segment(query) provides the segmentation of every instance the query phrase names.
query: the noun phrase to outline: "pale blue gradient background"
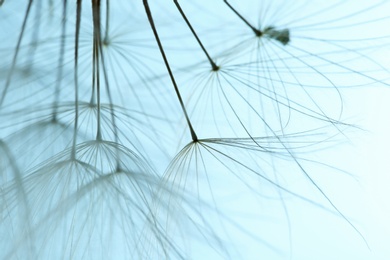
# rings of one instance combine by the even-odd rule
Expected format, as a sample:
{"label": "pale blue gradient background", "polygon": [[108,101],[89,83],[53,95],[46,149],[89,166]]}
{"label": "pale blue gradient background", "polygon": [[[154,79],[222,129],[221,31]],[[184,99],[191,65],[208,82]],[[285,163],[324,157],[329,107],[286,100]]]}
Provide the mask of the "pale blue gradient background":
{"label": "pale blue gradient background", "polygon": [[[258,243],[252,241],[247,243],[237,238],[245,252],[244,259],[305,259],[362,259],[385,260],[390,258],[390,85],[374,84],[365,87],[348,89],[343,92],[344,104],[344,117],[351,123],[362,128],[360,130],[346,131],[345,136],[349,141],[328,151],[325,156],[320,157],[319,160],[329,161],[335,166],[347,171],[354,176],[346,176],[341,173],[329,173],[327,169],[323,172],[324,176],[319,183],[331,200],[363,235],[368,245],[369,249],[363,240],[340,216],[334,215],[304,203],[287,201],[291,225],[292,239],[291,256],[288,250],[289,246],[285,236],[280,238],[279,234],[288,234],[277,229],[273,225],[269,225],[270,219],[258,224],[258,234],[269,234],[263,238],[276,247],[280,246],[282,253],[278,254],[266,249]],[[380,62],[382,66],[390,71],[390,45],[376,49],[369,54],[371,58]],[[381,27],[368,25],[370,35],[390,35],[390,19],[381,22]],[[370,14],[368,19],[387,16],[388,8],[382,8]],[[376,76],[389,84],[390,77],[388,72],[384,71]],[[332,40],[340,36],[347,40],[347,35],[337,35],[330,35]],[[276,222],[285,223],[279,212],[274,214],[280,217]],[[365,1],[355,1],[357,6]],[[362,39],[367,31],[362,30]],[[201,252],[198,258],[206,257]],[[331,13],[329,19],[334,15],[338,13]],[[322,171],[319,167],[313,171]],[[324,2],[318,1],[319,6]],[[347,11],[340,8],[340,12]],[[267,206],[262,209],[267,210]],[[384,42],[388,41],[387,37]]]}
{"label": "pale blue gradient background", "polygon": [[[390,84],[390,73],[384,70],[373,75],[383,81],[360,87],[342,88],[344,109],[342,119],[359,127],[342,129],[344,136],[338,135],[339,144],[308,156],[315,161],[323,162],[339,169],[333,169],[316,164],[307,166],[308,171],[332,202],[361,233],[364,239],[335,211],[302,174],[289,175],[291,169],[275,160],[274,167],[284,174],[290,188],[310,197],[317,205],[310,204],[290,195],[279,194],[266,185],[257,187],[264,193],[264,197],[255,196],[242,186],[236,184],[228,178],[224,179],[217,173],[210,178],[219,183],[217,195],[219,200],[222,214],[226,214],[260,239],[248,236],[232,226],[221,227],[218,218],[212,214],[203,216],[210,219],[211,225],[221,237],[233,259],[308,260],[312,259],[321,260],[390,260]],[[163,1],[150,0],[151,7],[169,59],[180,83],[180,69],[191,64],[204,61],[204,57],[187,27],[176,10],[173,1]],[[205,0],[183,1],[182,6],[212,56],[217,56],[218,50],[232,43],[224,40],[234,35],[238,35],[245,26],[220,0],[211,2]],[[390,70],[390,49],[389,45],[390,19],[380,21],[351,28],[350,33],[354,39],[387,36],[383,40],[384,46],[370,49],[363,53]],[[163,64],[156,61],[160,58],[156,48],[148,54],[156,59],[150,69],[162,78],[161,82],[157,80],[153,83],[159,86],[165,84],[161,89],[161,95],[168,101],[167,112],[172,118],[182,116],[176,102],[172,87],[166,78]],[[191,232],[178,230],[183,237],[172,235],[181,243],[191,245],[190,255],[195,259],[217,259],[221,257],[208,247],[204,237],[191,237]],[[337,40],[348,40],[350,35],[341,32],[331,22],[321,25],[325,30],[310,29],[307,36],[305,30],[291,31],[291,41],[295,36],[320,37]],[[341,1],[332,1],[341,7],[319,17],[313,16],[310,23],[317,19],[328,20],[351,11],[348,7],[370,6],[367,0],[345,1],[345,8]],[[329,7],[328,1],[300,1],[299,9],[289,18],[304,27],[305,22],[299,22],[301,12],[309,14],[323,5]],[[167,141],[177,141],[176,146],[167,148],[173,155],[189,141],[185,123],[173,125],[177,131]],[[295,7],[294,1],[269,1],[269,11],[288,13],[289,8]],[[232,5],[238,6],[244,14],[254,14],[257,9],[250,5],[255,2],[261,6],[264,2],[231,0]],[[383,7],[358,18],[364,21],[386,16],[390,9],[390,0]],[[339,108],[330,97],[318,94],[318,101],[332,113]],[[234,21],[234,28],[225,35],[215,31],[224,26],[222,17]],[[372,65],[352,61],[349,65],[369,71]],[[163,172],[168,162],[162,157],[155,160],[161,168],[159,173]],[[347,84],[358,84],[360,78],[351,73]],[[370,46],[370,43],[354,41],[350,48]],[[149,34],[145,43],[154,43],[147,24],[142,24]],[[155,110],[153,99],[144,102],[151,111]],[[160,151],[154,150],[147,154],[152,158],[160,156]],[[138,16],[144,19],[142,6],[137,4]],[[314,41],[306,46],[315,50],[318,43]],[[276,20],[287,17],[274,15],[267,18]],[[91,27],[87,22],[84,29],[89,35]],[[88,48],[89,38],[85,36],[83,44]],[[162,126],[160,131],[172,131],[168,126]],[[144,38],[144,31],[139,30],[139,38]],[[307,75],[301,78],[310,82],[311,77]],[[87,65],[91,57],[86,55],[85,61]],[[257,24],[257,20],[253,18],[249,22]],[[12,27],[1,31],[12,32]],[[341,59],[343,54],[339,53],[335,57]],[[185,94],[185,86],[179,85]],[[289,19],[285,19],[287,29]],[[379,70],[377,65],[373,70]],[[141,136],[139,142],[144,142]],[[114,93],[121,97],[121,93]]]}

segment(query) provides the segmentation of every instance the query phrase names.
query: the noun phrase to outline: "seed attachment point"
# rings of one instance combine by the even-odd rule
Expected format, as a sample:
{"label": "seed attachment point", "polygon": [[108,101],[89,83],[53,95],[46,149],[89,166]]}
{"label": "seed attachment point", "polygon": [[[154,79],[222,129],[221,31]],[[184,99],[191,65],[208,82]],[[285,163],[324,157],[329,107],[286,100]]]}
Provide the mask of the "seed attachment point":
{"label": "seed attachment point", "polygon": [[102,42],[102,44],[105,48],[106,47],[110,45],[110,40],[108,38],[104,38]]}
{"label": "seed attachment point", "polygon": [[256,36],[259,37],[263,36],[264,34],[261,30],[254,28],[253,29],[253,30]]}
{"label": "seed attachment point", "polygon": [[212,66],[212,71],[216,72],[220,70],[220,66],[216,65],[213,61]]}

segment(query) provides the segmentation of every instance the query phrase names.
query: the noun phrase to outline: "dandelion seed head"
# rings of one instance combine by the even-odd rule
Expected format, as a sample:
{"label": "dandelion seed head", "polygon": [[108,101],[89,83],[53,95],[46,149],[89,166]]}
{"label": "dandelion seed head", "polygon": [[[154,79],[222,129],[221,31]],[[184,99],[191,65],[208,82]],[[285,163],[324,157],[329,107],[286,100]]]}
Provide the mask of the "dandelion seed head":
{"label": "dandelion seed head", "polygon": [[[34,249],[30,256],[41,257],[49,255],[53,257],[66,256],[72,256],[78,258],[84,255],[89,258],[105,256],[111,257],[119,253],[118,257],[125,254],[137,255],[141,258],[159,254],[160,250],[166,242],[159,223],[153,214],[153,194],[159,185],[159,181],[146,164],[141,164],[142,160],[129,150],[111,142],[96,141],[81,144],[76,148],[77,154],[77,159],[70,158],[70,151],[61,153],[33,169],[24,176],[22,180],[11,182],[4,188],[2,197],[7,205],[4,209],[10,219],[18,212],[18,208],[24,208],[30,215],[26,237],[12,237],[11,242],[17,242],[8,244],[7,252],[10,257],[16,255],[22,250],[29,250],[28,245],[32,242]],[[23,192],[27,201],[22,204],[20,196]],[[99,242],[104,238],[103,247]],[[116,168],[116,162],[121,166]]]}
{"label": "dandelion seed head", "polygon": [[266,28],[265,27],[264,34],[267,35],[269,37],[278,41],[284,45],[287,45],[290,41],[290,31],[287,29],[278,30],[271,26],[270,26]]}
{"label": "dandelion seed head", "polygon": [[[367,240],[348,208],[359,199],[354,192],[348,192],[344,181],[355,176],[335,163],[345,158],[334,154],[348,141],[349,131],[358,129],[347,116],[354,89],[363,87],[388,86],[389,70],[376,58],[388,45],[386,1],[332,1],[322,2],[273,0],[256,2],[232,0],[201,2],[180,0],[165,4],[150,0],[133,2],[119,1],[0,1],[0,58],[0,228],[0,259],[201,259],[206,256],[213,259],[259,259],[314,258],[307,245],[326,253],[314,257],[347,259],[366,256],[362,246]],[[345,240],[360,250],[348,251]]]}

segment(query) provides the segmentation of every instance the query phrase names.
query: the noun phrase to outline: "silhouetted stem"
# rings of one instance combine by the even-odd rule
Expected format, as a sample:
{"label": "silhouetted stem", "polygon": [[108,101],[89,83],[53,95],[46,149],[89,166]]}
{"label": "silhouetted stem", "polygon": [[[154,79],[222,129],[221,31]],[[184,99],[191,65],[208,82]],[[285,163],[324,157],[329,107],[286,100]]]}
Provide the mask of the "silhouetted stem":
{"label": "silhouetted stem", "polygon": [[80,31],[81,15],[81,8],[82,0],[77,0],[76,20],[75,39],[75,54],[74,73],[75,95],[75,119],[74,128],[73,141],[71,155],[71,159],[75,160],[76,152],[77,135],[78,123],[78,111],[79,113],[78,104],[78,60],[79,38]]}
{"label": "silhouetted stem", "polygon": [[58,70],[56,84],[55,91],[55,95],[53,109],[53,113],[52,120],[55,121],[57,120],[57,112],[61,87],[62,78],[63,70],[63,66],[62,68],[64,58],[65,46],[66,22],[67,12],[67,0],[64,0],[63,3],[62,27],[61,32],[60,53],[60,55],[58,61]]}
{"label": "silhouetted stem", "polygon": [[103,41],[103,43],[107,44],[108,42],[109,25],[110,11],[110,7],[109,2],[111,1],[107,0],[106,1],[106,18],[105,23],[106,21],[105,26],[105,33]]}
{"label": "silhouetted stem", "polygon": [[174,0],[174,2],[180,13],[190,29],[194,36],[198,42],[203,51],[207,57],[212,67],[213,72],[214,71],[217,71],[219,68],[211,58],[207,51],[203,45],[189,21],[186,16],[177,0]]}
{"label": "silhouetted stem", "polygon": [[21,43],[27,23],[28,17],[30,13],[33,0],[30,0],[28,4],[21,30],[18,39],[15,49],[15,50],[11,66],[10,71],[7,76],[6,82],[1,96],[0,99],[0,107],[1,107],[3,103],[9,87],[11,80],[15,67],[17,58],[20,48]]}
{"label": "silhouetted stem", "polygon": [[100,79],[99,52],[99,48],[101,40],[100,27],[100,0],[92,0],[93,23],[94,25],[94,31],[93,50],[93,60],[94,68],[95,70],[93,74],[93,78],[95,78],[97,98],[97,133],[96,138],[97,140],[101,140],[101,119],[100,110],[101,106],[100,99]]}
{"label": "silhouetted stem", "polygon": [[153,32],[157,43],[161,54],[163,58],[165,65],[167,69],[173,85],[177,96],[184,114],[188,125],[189,127],[192,139],[194,142],[198,140],[197,136],[193,128],[189,118],[185,107],[181,97],[180,92],[179,90],[167,59],[161,42],[156,29],[149,5],[147,0],[143,0],[144,5],[147,16]]}
{"label": "silhouetted stem", "polygon": [[256,35],[256,36],[260,36],[264,33],[258,29],[257,29],[248,22],[237,10],[230,5],[227,0],[224,0],[224,1],[229,8],[240,18],[243,22],[251,28]]}

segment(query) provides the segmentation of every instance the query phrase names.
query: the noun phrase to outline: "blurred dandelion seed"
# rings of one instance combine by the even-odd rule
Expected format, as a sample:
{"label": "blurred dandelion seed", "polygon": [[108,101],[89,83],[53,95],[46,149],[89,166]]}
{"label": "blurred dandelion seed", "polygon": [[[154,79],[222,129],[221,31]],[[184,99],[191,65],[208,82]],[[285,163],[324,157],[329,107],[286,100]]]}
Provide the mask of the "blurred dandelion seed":
{"label": "blurred dandelion seed", "polygon": [[[342,149],[349,131],[359,129],[345,114],[348,109],[348,91],[363,87],[388,86],[389,69],[374,56],[388,46],[389,35],[386,30],[390,17],[382,11],[389,7],[389,1],[329,1],[325,3],[305,1],[252,1],[224,0],[208,2],[174,0],[168,5],[154,0],[126,1],[39,0],[9,1],[0,0],[0,89],[0,259],[204,259],[303,259],[364,258],[369,256],[365,227],[347,208],[358,200],[339,186],[343,179],[354,180],[354,174],[334,163],[337,149]],[[357,250],[351,251],[349,241]]]}

